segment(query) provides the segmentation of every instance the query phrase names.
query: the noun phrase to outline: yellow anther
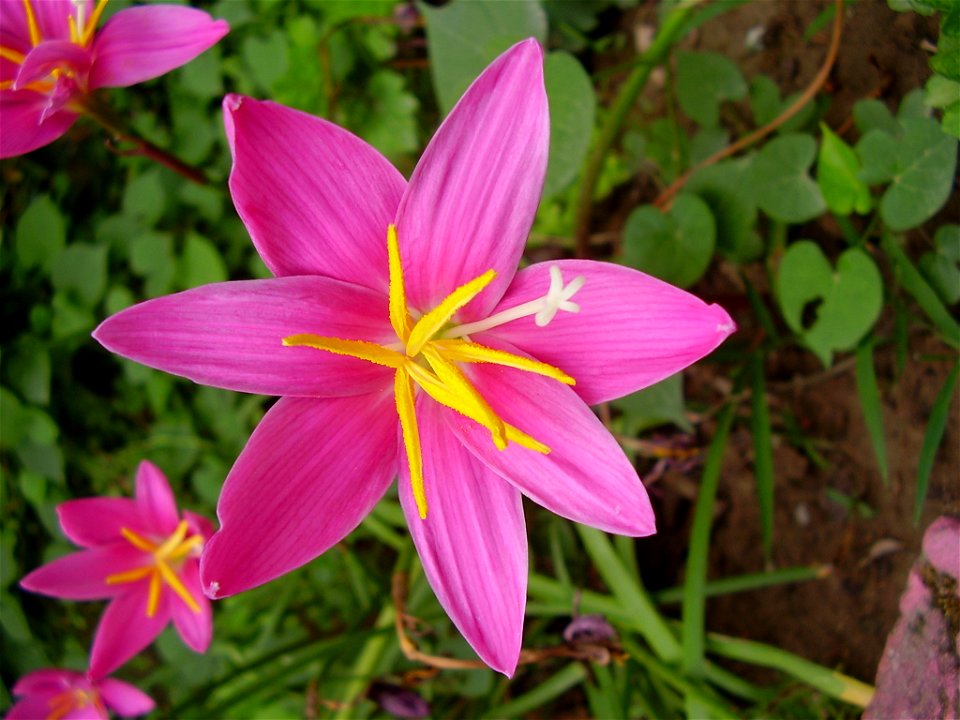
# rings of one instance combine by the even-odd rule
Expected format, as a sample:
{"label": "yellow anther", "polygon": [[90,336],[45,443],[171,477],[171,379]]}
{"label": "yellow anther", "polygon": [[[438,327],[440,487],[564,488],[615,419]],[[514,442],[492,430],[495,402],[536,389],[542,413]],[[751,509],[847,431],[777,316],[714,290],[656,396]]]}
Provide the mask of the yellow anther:
{"label": "yellow anther", "polygon": [[400,421],[411,481],[411,488],[418,510],[421,519],[425,519],[428,511],[424,484],[422,460],[422,452],[416,415],[414,394],[411,379],[403,369],[398,369],[395,375],[395,400],[398,414]]}
{"label": "yellow anther", "polygon": [[397,231],[395,225],[389,224],[387,240],[388,250],[389,282],[389,315],[391,324],[400,341],[407,342],[412,324],[406,301],[405,288]]}
{"label": "yellow anther", "polygon": [[186,520],[181,520],[178,524],[175,530],[154,552],[154,556],[158,559],[164,559],[179,546],[186,536],[188,529],[188,524]]}
{"label": "yellow anther", "polygon": [[310,334],[298,334],[283,338],[282,345],[290,347],[298,346],[305,347],[310,347],[340,355],[361,359],[376,364],[392,368],[397,368],[402,366],[405,360],[402,354],[371,342],[324,337]]}
{"label": "yellow anther", "polygon": [[575,379],[554,366],[510,353],[470,342],[457,339],[439,339],[430,343],[435,347],[449,360],[473,363],[489,363],[518,369],[548,377],[568,385],[575,385]]}
{"label": "yellow anther", "polygon": [[0,57],[1,57],[17,64],[22,64],[26,57],[21,53],[11,48],[0,46]]}
{"label": "yellow anther", "polygon": [[121,527],[121,535],[137,548],[146,552],[153,553],[157,548],[156,544],[148,540],[126,527]]}
{"label": "yellow anther", "polygon": [[151,618],[155,616],[159,605],[160,594],[162,587],[162,580],[159,572],[154,569],[150,576],[150,581],[146,617]]}
{"label": "yellow anther", "polygon": [[201,609],[199,605],[184,585],[179,577],[169,566],[166,562],[161,561],[156,564],[159,572],[163,579],[171,588],[188,606],[194,613],[200,613]]}
{"label": "yellow anther", "polygon": [[439,305],[419,319],[411,331],[407,341],[406,354],[410,357],[416,357],[425,343],[429,341],[442,329],[455,313],[478,295],[496,276],[495,270],[488,271],[459,287],[444,299]]}
{"label": "yellow anther", "polygon": [[85,46],[89,44],[94,34],[97,25],[107,4],[108,0],[98,0],[98,4],[88,20],[80,38],[80,45]]}
{"label": "yellow anther", "polygon": [[34,48],[41,42],[42,38],[38,24],[32,7],[31,0],[22,0],[24,5],[25,11],[31,43]]}

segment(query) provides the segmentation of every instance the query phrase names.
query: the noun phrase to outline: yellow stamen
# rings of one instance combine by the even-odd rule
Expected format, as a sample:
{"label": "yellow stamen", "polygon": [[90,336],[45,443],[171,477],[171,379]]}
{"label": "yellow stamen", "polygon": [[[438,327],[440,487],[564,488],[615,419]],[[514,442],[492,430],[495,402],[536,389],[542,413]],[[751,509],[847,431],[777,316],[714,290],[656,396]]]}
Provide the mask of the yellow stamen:
{"label": "yellow stamen", "polygon": [[188,530],[188,524],[186,520],[181,520],[178,524],[175,530],[154,552],[155,557],[159,559],[164,559],[174,550],[178,547],[185,537]]}
{"label": "yellow stamen", "polygon": [[31,4],[31,0],[23,0],[31,43],[35,47],[40,43],[42,39],[39,27]]}
{"label": "yellow stamen", "polygon": [[0,46],[0,57],[1,57],[17,64],[22,64],[26,57],[21,53],[11,48]]}
{"label": "yellow stamen", "polygon": [[398,414],[400,421],[410,474],[412,491],[418,510],[421,519],[425,519],[428,511],[423,477],[422,456],[418,425],[416,418],[414,395],[412,383],[408,374],[402,369],[398,369],[395,375],[395,400]]}
{"label": "yellow stamen", "polygon": [[146,613],[148,618],[153,618],[156,614],[158,608],[162,583],[160,573],[154,569],[150,577],[147,611]]}
{"label": "yellow stamen", "polygon": [[188,606],[194,613],[200,613],[201,609],[199,605],[187,589],[174,571],[163,560],[156,564],[163,579],[171,588]]}
{"label": "yellow stamen", "polygon": [[185,557],[195,549],[203,545],[203,537],[200,535],[193,535],[180,544],[176,549],[167,556],[167,560],[174,562]]}
{"label": "yellow stamen", "polygon": [[407,307],[403,274],[396,227],[391,223],[388,228],[387,244],[388,248],[389,282],[389,313],[391,325],[400,340],[406,342],[409,336],[411,325],[411,319]]}
{"label": "yellow stamen", "polygon": [[478,295],[496,276],[495,270],[488,271],[459,287],[450,294],[435,308],[419,319],[412,329],[407,340],[406,353],[409,357],[415,357],[419,354],[425,343],[431,340],[435,334],[439,332],[455,313]]}
{"label": "yellow stamen", "polygon": [[471,403],[487,420],[483,425],[490,428],[493,442],[500,451],[506,449],[507,443],[503,421],[489,405],[479,392],[453,363],[443,357],[430,344],[423,348],[423,353],[440,381],[456,395]]}
{"label": "yellow stamen", "polygon": [[94,34],[95,29],[104,10],[107,4],[108,0],[98,0],[98,4],[87,22],[80,40],[80,44],[84,46],[89,44]]}
{"label": "yellow stamen", "polygon": [[489,363],[519,369],[548,377],[568,385],[575,385],[575,379],[554,366],[510,353],[470,342],[457,339],[442,339],[433,341],[432,345],[441,351],[444,356],[449,360],[473,363]]}
{"label": "yellow stamen", "polygon": [[309,347],[327,351],[335,354],[353,357],[377,364],[392,368],[400,368],[404,363],[405,359],[402,354],[371,342],[324,337],[310,334],[297,334],[282,339],[282,345],[292,347],[296,346]]}
{"label": "yellow stamen", "polygon": [[70,39],[73,44],[78,44],[80,40],[80,33],[77,26],[77,19],[74,15],[70,14],[68,17],[68,21],[70,32]]}
{"label": "yellow stamen", "polygon": [[145,566],[128,571],[112,574],[106,577],[105,581],[108,585],[119,584],[123,584],[137,581],[152,573],[155,569],[151,566]]}
{"label": "yellow stamen", "polygon": [[141,536],[133,531],[123,526],[120,531],[124,538],[128,540],[134,546],[143,551],[152,553],[157,549],[157,545]]}

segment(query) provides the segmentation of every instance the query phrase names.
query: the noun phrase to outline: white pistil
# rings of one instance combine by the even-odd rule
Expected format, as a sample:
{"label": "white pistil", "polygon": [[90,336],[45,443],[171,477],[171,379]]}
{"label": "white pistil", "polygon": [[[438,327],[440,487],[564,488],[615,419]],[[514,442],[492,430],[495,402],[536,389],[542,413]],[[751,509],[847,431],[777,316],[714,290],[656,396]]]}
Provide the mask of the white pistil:
{"label": "white pistil", "polygon": [[78,39],[83,36],[86,28],[85,25],[86,17],[85,19],[86,0],[71,0],[75,10],[76,25],[79,36]]}
{"label": "white pistil", "polygon": [[580,276],[573,279],[568,285],[564,286],[560,266],[553,265],[549,268],[550,276],[550,286],[544,296],[498,313],[482,320],[457,326],[444,333],[445,338],[457,338],[484,331],[512,321],[533,315],[537,327],[545,327],[551,322],[559,310],[574,313],[580,312],[580,307],[577,303],[571,302],[571,298],[582,288],[586,281],[586,277]]}

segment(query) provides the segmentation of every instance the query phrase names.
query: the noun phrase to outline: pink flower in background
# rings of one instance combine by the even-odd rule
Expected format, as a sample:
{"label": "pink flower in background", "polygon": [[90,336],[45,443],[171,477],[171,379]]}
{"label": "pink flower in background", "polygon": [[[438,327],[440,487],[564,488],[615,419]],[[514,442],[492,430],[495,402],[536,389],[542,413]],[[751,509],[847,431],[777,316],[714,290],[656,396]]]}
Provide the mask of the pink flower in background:
{"label": "pink flower in background", "polygon": [[20,585],[30,591],[73,600],[111,599],[99,623],[91,652],[89,671],[91,678],[100,678],[114,671],[149,644],[171,620],[186,644],[198,653],[207,650],[212,634],[211,608],[199,582],[199,555],[213,528],[206,519],[184,510],[182,520],[167,480],[157,467],[145,460],[137,470],[135,499],[108,497],[81,498],[60,504],[57,509],[63,533],[84,550],[59,558],[25,576]]}
{"label": "pink flower in background", "polygon": [[94,718],[108,720],[108,709],[123,717],[131,717],[143,715],[152,711],[156,705],[152,699],[134,686],[112,678],[104,678],[96,681],[90,680],[82,673],[55,669],[42,669],[30,673],[19,679],[13,687],[13,696],[23,696],[15,703],[6,716],[7,720],[88,720]]}
{"label": "pink flower in background", "polygon": [[222,528],[207,544],[200,566],[205,589],[213,597],[231,595],[268,581],[318,556],[353,530],[400,474],[399,497],[426,574],[443,607],[484,661],[505,674],[513,674],[520,650],[527,581],[527,548],[521,494],[561,516],[611,532],[640,536],[655,532],[654,518],[645,490],[619,445],[588,407],[658,382],[712,351],[735,327],[725,311],[642,273],[603,262],[553,260],[516,271],[538,205],[546,167],[549,123],[539,44],[529,39],[504,53],[474,82],[435,135],[408,183],[380,154],[359,139],[331,123],[270,103],[230,95],[224,102],[226,130],[235,161],[229,182],[235,204],[274,279],[213,284],[143,303],[107,319],[94,334],[106,348],[139,362],[218,387],[283,396],[267,413],[226,479],[217,510]]}
{"label": "pink flower in background", "polygon": [[64,134],[83,110],[84,95],[103,87],[123,87],[155,78],[185,64],[220,40],[230,29],[225,21],[215,20],[200,10],[174,5],[154,5],[128,8],[115,13],[98,33],[94,31],[108,0],[62,0],[0,0],[0,123],[0,158],[20,155],[50,143]]}

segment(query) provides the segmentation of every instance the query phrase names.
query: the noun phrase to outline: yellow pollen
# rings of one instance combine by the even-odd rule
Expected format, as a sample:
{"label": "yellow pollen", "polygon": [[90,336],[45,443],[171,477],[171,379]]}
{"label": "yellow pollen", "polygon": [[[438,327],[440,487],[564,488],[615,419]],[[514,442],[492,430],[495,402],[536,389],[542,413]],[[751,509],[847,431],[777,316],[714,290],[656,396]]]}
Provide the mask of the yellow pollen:
{"label": "yellow pollen", "polygon": [[121,528],[122,536],[135,547],[151,555],[152,563],[126,571],[109,575],[105,580],[108,585],[132,583],[149,577],[146,617],[154,617],[158,609],[163,585],[167,584],[175,594],[179,596],[194,613],[201,613],[201,608],[171,565],[180,561],[203,544],[203,538],[199,535],[186,536],[189,530],[187,520],[181,520],[174,532],[166,540],[158,544],[125,527]]}
{"label": "yellow pollen", "polygon": [[574,379],[555,366],[461,339],[439,337],[447,328],[456,313],[480,294],[496,278],[496,272],[489,270],[457,288],[414,323],[407,302],[397,229],[392,223],[387,230],[389,277],[389,321],[401,344],[379,344],[367,341],[325,337],[303,333],[282,338],[282,345],[293,347],[309,347],[339,355],[348,356],[393,369],[395,401],[409,470],[412,493],[421,519],[426,519],[428,511],[419,428],[416,415],[415,394],[417,387],[438,403],[474,421],[491,433],[491,439],[497,449],[504,450],[511,443],[541,454],[549,454],[550,448],[503,420],[466,376],[457,363],[489,363],[517,369],[551,378],[568,385],[576,384]]}

